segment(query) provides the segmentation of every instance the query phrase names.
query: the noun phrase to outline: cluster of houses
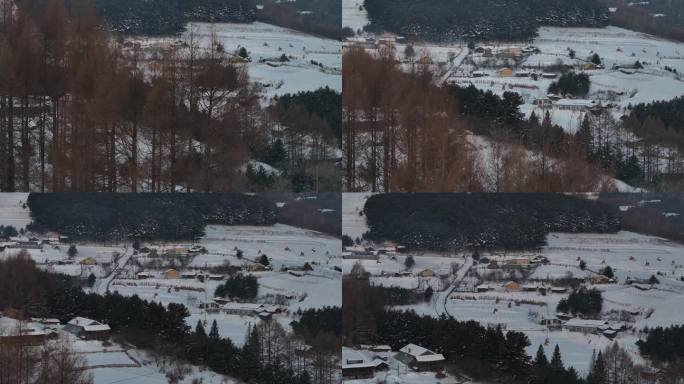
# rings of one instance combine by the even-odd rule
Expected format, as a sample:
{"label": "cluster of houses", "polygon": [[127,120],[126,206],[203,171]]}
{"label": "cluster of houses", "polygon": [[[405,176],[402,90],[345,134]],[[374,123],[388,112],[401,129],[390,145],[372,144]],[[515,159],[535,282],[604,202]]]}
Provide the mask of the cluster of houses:
{"label": "cluster of houses", "polygon": [[[362,346],[358,349],[343,348],[342,355],[342,374],[344,379],[368,379],[372,378],[379,372],[386,371],[390,369],[389,361],[393,351],[389,345],[376,345],[374,346]],[[393,357],[397,360],[416,372],[438,372],[444,369],[445,358],[442,354],[436,353],[424,347],[414,344],[408,344],[395,353]]]}
{"label": "cluster of houses", "polygon": [[0,343],[7,342],[15,342],[27,345],[35,346],[40,345],[49,340],[53,340],[59,338],[59,333],[60,329],[70,333],[84,340],[106,340],[110,338],[111,328],[107,325],[94,320],[82,317],[75,317],[67,323],[62,326],[58,319],[50,318],[32,318],[28,321],[21,321],[13,318],[0,316]]}
{"label": "cluster of houses", "polygon": [[564,329],[571,332],[577,332],[587,334],[600,334],[612,339],[616,336],[618,332],[625,330],[627,326],[611,324],[609,321],[603,320],[576,318],[571,315],[563,313],[558,313],[554,316],[542,317],[539,324],[547,326],[550,329]]}
{"label": "cluster of houses", "polygon": [[217,297],[210,301],[200,303],[200,308],[205,309],[207,313],[222,313],[243,316],[256,316],[263,319],[270,319],[275,314],[283,312],[284,310],[281,306],[257,303],[249,303],[233,302],[223,298]]}
{"label": "cluster of houses", "polygon": [[55,246],[67,243],[69,242],[69,236],[64,236],[51,235],[45,238],[41,238],[34,236],[21,236],[11,237],[7,239],[9,241],[0,242],[0,253],[6,249],[34,249],[41,250],[44,245],[48,245]]}
{"label": "cluster of houses", "polygon": [[224,279],[224,275],[220,274],[211,274],[194,271],[183,271],[181,272],[175,269],[171,268],[172,269],[167,269],[160,273],[157,273],[149,271],[143,271],[136,273],[136,279],[141,280],[156,278],[158,277],[166,279],[194,279],[203,278],[209,280],[213,280],[220,281]]}
{"label": "cluster of houses", "polygon": [[393,256],[399,253],[406,253],[406,247],[389,243],[377,248],[370,246],[352,245],[354,246],[346,246],[342,254],[342,259],[363,260],[379,260],[380,255],[384,255]]}

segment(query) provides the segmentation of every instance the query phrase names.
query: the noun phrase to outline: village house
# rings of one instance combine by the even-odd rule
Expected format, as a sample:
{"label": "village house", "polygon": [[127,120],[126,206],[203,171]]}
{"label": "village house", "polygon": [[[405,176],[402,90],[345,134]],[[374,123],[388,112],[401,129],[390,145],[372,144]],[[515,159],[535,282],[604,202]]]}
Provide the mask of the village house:
{"label": "village house", "polygon": [[146,279],[151,278],[153,277],[151,273],[149,272],[138,272],[136,275],[137,279]]}
{"label": "village house", "polygon": [[429,269],[424,269],[418,273],[418,276],[423,277],[433,277],[435,276],[435,272],[433,270]]}
{"label": "village house", "polygon": [[557,317],[553,316],[554,317],[542,317],[540,321],[540,325],[545,325],[549,328],[559,328],[563,325],[562,324],[561,320]]}
{"label": "village house", "polygon": [[258,316],[264,318],[270,318],[274,314],[280,312],[280,309],[276,306],[269,305],[256,303],[247,303],[227,302],[221,307],[221,311],[227,314],[231,314],[243,316]]}
{"label": "village house", "polygon": [[386,362],[378,358],[373,358],[369,356],[361,351],[357,351],[349,348],[343,348],[342,355],[342,377],[349,380],[362,379],[370,379],[374,377],[377,372],[389,370],[389,366]]}
{"label": "village house", "polygon": [[517,292],[521,291],[521,286],[519,283],[512,281],[510,281],[504,284],[504,290],[507,292]]}
{"label": "village house", "polygon": [[579,111],[584,111],[600,106],[595,100],[581,99],[560,99],[554,103],[554,107],[560,110]]}
{"label": "village house", "polygon": [[514,258],[506,260],[506,266],[512,268],[526,268],[530,266],[530,260],[527,258]]}
{"label": "village house", "polygon": [[483,284],[476,287],[477,292],[486,292],[491,290],[491,288],[490,286],[486,284]]}
{"label": "village house", "polygon": [[17,343],[23,345],[37,346],[42,344],[47,340],[58,338],[58,334],[55,331],[42,326],[36,322],[27,322],[21,321],[11,318],[0,316],[0,343]]}
{"label": "village house", "polygon": [[83,259],[80,262],[81,265],[96,265],[97,263],[97,261],[92,257],[87,257]]}
{"label": "village house", "polygon": [[409,344],[399,350],[399,351],[395,356],[396,359],[401,361],[415,371],[439,371],[443,369],[445,359],[442,354],[438,354],[426,348],[413,344]]}
{"label": "village house", "polygon": [[604,330],[609,329],[609,325],[608,321],[600,320],[582,319],[576,318],[572,318],[567,321],[563,324],[563,328],[567,329],[567,330],[572,332],[591,333],[597,333]]}
{"label": "village house", "polygon": [[185,271],[180,274],[182,279],[193,279],[197,278],[198,275],[197,272],[193,271]]}
{"label": "village house", "polygon": [[169,269],[164,272],[164,278],[169,279],[176,279],[180,278],[180,274],[177,270],[173,269]]}
{"label": "village house", "polygon": [[90,340],[107,340],[109,337],[111,329],[107,324],[103,324],[97,321],[90,319],[81,317],[77,317],[69,321],[63,329],[83,339]]}
{"label": "village house", "polygon": [[190,253],[188,249],[184,247],[173,247],[166,250],[165,249],[164,255],[173,257],[186,256]]}

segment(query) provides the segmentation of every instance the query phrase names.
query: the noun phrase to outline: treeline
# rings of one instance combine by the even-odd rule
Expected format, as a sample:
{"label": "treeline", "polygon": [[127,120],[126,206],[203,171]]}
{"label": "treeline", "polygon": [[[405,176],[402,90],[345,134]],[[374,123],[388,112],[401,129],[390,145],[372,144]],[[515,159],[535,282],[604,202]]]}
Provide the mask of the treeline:
{"label": "treeline", "polygon": [[166,307],[159,303],[142,300],[136,296],[127,297],[116,293],[110,293],[104,296],[84,293],[70,277],[51,274],[38,270],[28,258],[22,255],[0,261],[0,276],[4,277],[0,285],[0,310],[12,309],[26,317],[57,317],[63,322],[77,316],[88,317],[107,324],[113,329],[114,337],[143,349],[150,350],[164,356],[208,367],[213,371],[240,379],[246,382],[302,384],[308,383],[331,384],[338,375],[339,367],[339,339],[321,331],[311,343],[311,352],[307,354],[298,353],[304,346],[302,341],[290,335],[275,321],[262,322],[250,328],[244,347],[236,347],[230,339],[221,337],[215,320],[208,333],[200,321],[193,331],[185,322],[190,312],[181,304],[171,303]]}
{"label": "treeline", "polygon": [[333,335],[339,339],[342,333],[342,315],[340,307],[332,306],[326,306],[322,308],[310,308],[298,313],[299,319],[291,323],[294,332],[306,340],[313,340],[320,333],[327,333]]}
{"label": "treeline", "polygon": [[276,221],[276,213],[274,204],[258,196],[219,193],[203,194],[120,194],[98,193],[66,193],[30,194],[27,202],[33,221],[27,228],[36,232],[55,231],[74,240],[94,240],[101,241],[135,239],[144,240],[162,239],[161,240],[197,239],[204,234],[204,227],[208,224],[239,225],[273,225]]}
{"label": "treeline", "polygon": [[568,297],[560,300],[557,306],[557,311],[560,312],[593,316],[600,314],[602,308],[603,302],[601,291],[595,288],[589,289],[582,287],[573,291],[572,291]]}
{"label": "treeline", "polygon": [[[249,23],[256,20],[256,6],[254,0],[93,0],[93,4],[97,12],[106,22],[111,31],[126,34],[161,35],[175,34],[184,31],[186,23],[190,21]],[[47,0],[29,0],[42,6]],[[71,0],[64,0],[68,6],[77,1]]]}
{"label": "treeline", "polygon": [[669,362],[684,361],[684,325],[673,325],[664,328],[659,326],[654,328],[644,329],[646,335],[645,339],[641,339],[636,343],[641,354],[657,362]]}
{"label": "treeline", "polygon": [[656,101],[648,104],[642,103],[635,105],[631,107],[630,115],[636,118],[642,124],[651,119],[659,119],[666,129],[670,129],[680,133],[684,133],[684,97],[678,97],[671,100],[663,101]]}
{"label": "treeline", "polygon": [[579,73],[569,72],[561,75],[559,79],[551,83],[548,89],[548,93],[553,93],[559,95],[570,95],[578,97],[585,97],[589,92],[591,84],[589,76],[585,73]]}
{"label": "treeline", "polygon": [[363,207],[369,231],[364,237],[374,240],[391,240],[411,248],[437,250],[482,249],[526,249],[539,247],[545,244],[548,232],[593,232],[606,233],[617,232],[621,227],[620,213],[616,207],[576,197],[556,194],[407,194],[396,193],[370,196]]}
{"label": "treeline", "polygon": [[264,196],[272,201],[285,203],[284,206],[278,208],[277,212],[278,216],[278,222],[281,223],[322,232],[332,236],[339,237],[342,230],[342,222],[341,218],[342,206],[342,195],[339,193],[321,193],[319,194],[304,194],[270,195]]}
{"label": "treeline", "polygon": [[412,36],[435,41],[492,40],[530,40],[536,36],[539,26],[584,27],[600,27],[608,24],[608,9],[595,0],[578,0],[574,1],[554,0],[487,0],[483,1],[465,0],[365,0],[364,5],[372,22],[370,27],[374,29],[384,29],[405,36]]}
{"label": "treeline", "polygon": [[267,0],[262,2],[263,7],[257,12],[257,20],[272,24],[294,29],[307,33],[324,36],[333,39],[339,40],[341,36],[342,13],[340,4],[338,0],[305,0],[289,1]]}
{"label": "treeline", "polygon": [[237,273],[228,277],[228,279],[223,283],[218,285],[215,290],[214,295],[216,297],[231,298],[243,300],[251,300],[257,297],[259,285],[256,277],[252,275],[245,275]]}
{"label": "treeline", "polygon": [[455,86],[439,87],[434,84],[435,75],[426,66],[416,65],[409,71],[403,70],[392,53],[383,51],[379,57],[373,57],[360,48],[352,48],[343,54],[343,117],[344,187],[347,191],[428,192],[488,191],[493,192],[585,192],[613,188],[609,177],[614,171],[609,167],[602,169],[588,160],[586,144],[580,135],[564,133],[562,128],[552,123],[550,115],[524,117],[519,108],[523,101],[518,94],[508,92],[501,96],[479,90],[473,86],[462,88]]}
{"label": "treeline", "polygon": [[[617,11],[610,14],[610,24],[620,27],[632,30],[646,33],[678,41],[684,41],[684,4],[680,2],[668,0],[653,0],[646,2],[637,2],[633,6],[629,6],[624,2],[616,5],[614,1],[601,0],[608,3],[614,3],[610,6],[617,6]],[[653,17],[654,13],[664,15],[663,17]]]}
{"label": "treeline", "polygon": [[[184,43],[150,52],[111,38],[89,1],[78,1],[66,9],[61,0],[50,0],[34,10],[28,2],[20,2],[16,12],[9,11],[12,0],[2,0],[0,26],[0,191],[102,191],[149,192],[259,190],[310,191],[317,187],[339,189],[339,174],[334,160],[339,147],[339,141],[327,120],[309,112],[296,101],[286,108],[275,105],[262,107],[259,92],[250,81],[246,66],[235,52],[228,51],[214,33],[202,42],[194,30],[189,32]],[[282,169],[272,172],[245,169],[248,162],[262,157],[264,149],[279,142],[276,159],[284,160]],[[160,11],[168,7],[165,2],[154,7]]]}

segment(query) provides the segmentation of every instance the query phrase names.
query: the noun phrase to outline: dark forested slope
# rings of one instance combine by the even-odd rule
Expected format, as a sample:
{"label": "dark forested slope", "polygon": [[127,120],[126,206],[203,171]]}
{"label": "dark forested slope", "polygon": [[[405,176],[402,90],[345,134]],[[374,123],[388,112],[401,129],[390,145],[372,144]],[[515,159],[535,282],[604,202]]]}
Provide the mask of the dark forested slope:
{"label": "dark forested slope", "polygon": [[363,207],[370,230],[366,237],[376,240],[392,240],[412,248],[436,250],[486,248],[524,249],[543,246],[548,232],[617,232],[621,226],[620,215],[617,207],[580,198],[559,194],[385,194],[371,196]]}
{"label": "dark forested slope", "polygon": [[605,26],[608,22],[608,9],[594,0],[405,0],[365,0],[364,4],[373,25],[402,35],[411,36],[440,41],[449,40],[526,40],[535,37],[539,26]]}
{"label": "dark forested slope", "polygon": [[27,203],[31,211],[33,222],[28,228],[35,231],[53,230],[74,239],[91,240],[154,239],[176,240],[183,239],[196,239],[203,236],[205,224],[244,225],[273,225],[277,216],[274,204],[261,197],[227,193],[196,194],[142,194],[80,193],[30,194]]}

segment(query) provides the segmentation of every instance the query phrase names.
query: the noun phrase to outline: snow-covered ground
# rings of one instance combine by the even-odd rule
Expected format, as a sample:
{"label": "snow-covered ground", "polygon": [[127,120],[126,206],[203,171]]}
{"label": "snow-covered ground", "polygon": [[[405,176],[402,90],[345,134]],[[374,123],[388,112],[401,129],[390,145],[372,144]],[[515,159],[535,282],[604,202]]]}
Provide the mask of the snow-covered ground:
{"label": "snow-covered ground", "polygon": [[342,0],[342,27],[349,27],[356,32],[363,29],[369,22],[367,13],[363,6],[363,0]]}
{"label": "snow-covered ground", "polygon": [[[277,95],[317,89],[326,86],[341,92],[341,42],[310,35],[290,29],[263,23],[256,22],[250,24],[228,23],[188,23],[187,31],[180,39],[187,39],[192,30],[205,47],[214,32],[228,53],[233,52],[245,47],[252,62],[248,63],[250,79],[265,86],[265,96],[269,99]],[[168,46],[179,38],[135,37],[130,40],[144,47]],[[276,62],[284,54],[291,60],[282,64]],[[316,66],[312,61],[321,64]]]}
{"label": "snow-covered ground", "polygon": [[29,193],[0,193],[0,225],[5,226],[12,226],[19,230],[26,227],[31,222],[30,211],[24,204],[28,197]]}

